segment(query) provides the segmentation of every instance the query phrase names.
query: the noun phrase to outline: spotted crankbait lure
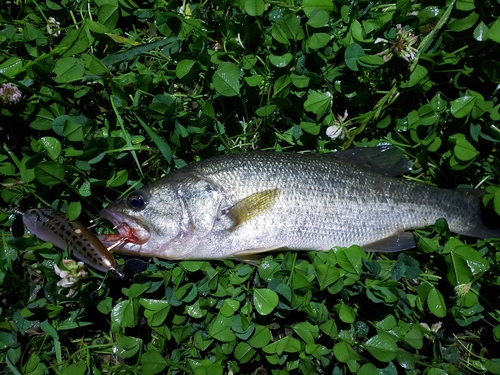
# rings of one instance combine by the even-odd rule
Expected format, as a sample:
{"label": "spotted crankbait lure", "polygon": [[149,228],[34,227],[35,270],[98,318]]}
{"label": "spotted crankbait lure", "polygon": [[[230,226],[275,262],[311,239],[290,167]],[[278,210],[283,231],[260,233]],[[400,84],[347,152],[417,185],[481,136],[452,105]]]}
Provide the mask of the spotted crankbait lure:
{"label": "spotted crankbait lure", "polygon": [[53,243],[53,245],[63,250],[68,248],[75,257],[97,270],[103,272],[110,272],[120,278],[124,277],[123,272],[118,269],[114,258],[107,248],[100,242],[96,236],[83,225],[76,221],[69,221],[63,213],[50,209],[31,209],[24,212],[22,215],[23,222],[30,232],[42,240]]}

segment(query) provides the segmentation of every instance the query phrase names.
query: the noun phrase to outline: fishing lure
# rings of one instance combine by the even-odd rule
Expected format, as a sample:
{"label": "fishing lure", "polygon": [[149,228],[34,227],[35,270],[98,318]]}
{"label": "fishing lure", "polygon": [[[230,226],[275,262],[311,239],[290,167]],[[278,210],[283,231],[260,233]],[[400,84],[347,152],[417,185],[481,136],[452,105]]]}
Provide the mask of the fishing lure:
{"label": "fishing lure", "polygon": [[120,278],[124,278],[124,273],[117,266],[114,257],[104,245],[100,242],[96,236],[83,225],[76,221],[69,221],[63,213],[50,209],[31,209],[24,212],[22,216],[23,222],[30,232],[39,238],[44,241],[50,242],[55,246],[63,250],[69,248],[73,255],[80,260],[97,270],[103,272],[110,272]]}

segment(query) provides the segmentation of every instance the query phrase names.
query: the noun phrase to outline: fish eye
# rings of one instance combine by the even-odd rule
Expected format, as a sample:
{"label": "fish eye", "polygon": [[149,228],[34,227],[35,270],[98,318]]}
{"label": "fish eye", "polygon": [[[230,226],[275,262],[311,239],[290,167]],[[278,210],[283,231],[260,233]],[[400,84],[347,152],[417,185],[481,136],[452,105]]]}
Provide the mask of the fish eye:
{"label": "fish eye", "polygon": [[146,204],[146,202],[142,196],[138,194],[133,194],[128,197],[127,202],[128,205],[131,209],[136,210],[140,210],[144,208]]}

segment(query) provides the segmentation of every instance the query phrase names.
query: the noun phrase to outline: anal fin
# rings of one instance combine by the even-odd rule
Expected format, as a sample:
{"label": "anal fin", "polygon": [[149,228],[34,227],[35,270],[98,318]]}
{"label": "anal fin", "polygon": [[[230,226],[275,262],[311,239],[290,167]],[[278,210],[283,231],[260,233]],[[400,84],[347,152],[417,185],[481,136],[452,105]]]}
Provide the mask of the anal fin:
{"label": "anal fin", "polygon": [[409,232],[402,231],[398,231],[390,236],[382,239],[362,246],[365,251],[378,252],[396,252],[405,250],[410,249],[416,247],[416,242],[413,233]]}
{"label": "anal fin", "polygon": [[242,262],[254,265],[256,264],[258,260],[264,256],[264,253],[266,253],[277,250],[286,250],[286,246],[276,245],[265,248],[246,249],[233,254],[232,259]]}

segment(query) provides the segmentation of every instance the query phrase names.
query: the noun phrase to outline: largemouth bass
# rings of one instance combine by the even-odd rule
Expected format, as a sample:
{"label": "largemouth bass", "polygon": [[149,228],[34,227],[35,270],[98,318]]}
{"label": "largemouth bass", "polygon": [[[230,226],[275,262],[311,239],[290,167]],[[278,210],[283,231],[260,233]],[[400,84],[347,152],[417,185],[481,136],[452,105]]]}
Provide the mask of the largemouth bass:
{"label": "largemouth bass", "polygon": [[69,249],[73,256],[99,271],[104,272],[110,272],[123,279],[124,275],[117,267],[114,257],[103,244],[99,241],[97,237],[83,225],[76,221],[69,221],[63,213],[50,209],[30,209],[22,214],[23,223],[31,233],[44,241],[50,242],[55,246],[63,250]]}
{"label": "largemouth bass", "polygon": [[475,194],[465,191],[443,189],[390,176],[401,174],[408,170],[406,160],[400,151],[391,147],[377,147],[326,154],[306,154],[255,152],[228,155],[205,160],[180,169],[152,184],[129,194],[101,211],[100,216],[107,219],[117,226],[119,233],[98,237],[107,245],[120,240],[114,252],[131,255],[175,259],[245,258],[251,255],[277,249],[326,251],[335,246],[347,247],[356,243],[368,251],[399,251],[414,247],[415,240],[410,230],[430,225],[440,218],[446,219],[452,232],[479,238],[500,237],[500,231],[488,228],[481,221],[480,199]]}

